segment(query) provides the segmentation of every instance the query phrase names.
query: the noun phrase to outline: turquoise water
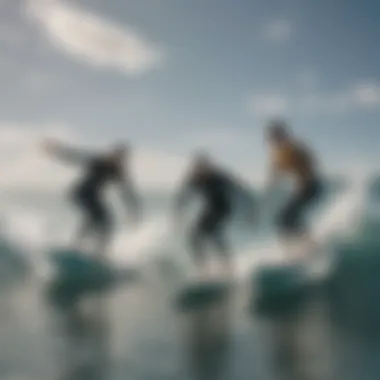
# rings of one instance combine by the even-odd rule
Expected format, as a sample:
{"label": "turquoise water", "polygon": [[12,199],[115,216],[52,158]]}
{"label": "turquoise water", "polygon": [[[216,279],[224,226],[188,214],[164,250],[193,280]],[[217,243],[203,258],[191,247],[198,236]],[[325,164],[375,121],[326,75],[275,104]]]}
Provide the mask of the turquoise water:
{"label": "turquoise water", "polygon": [[[77,295],[78,307],[68,307],[47,295],[48,286],[33,280],[2,292],[1,305],[0,351],[1,357],[0,375],[2,379],[103,379],[107,380],[120,379],[249,379],[253,378],[268,379],[377,379],[379,367],[378,357],[380,346],[380,340],[365,330],[368,320],[346,315],[348,306],[342,306],[343,315],[330,307],[326,297],[316,297],[296,314],[284,317],[251,315],[247,309],[248,293],[242,288],[232,297],[211,307],[186,314],[178,312],[174,306],[175,290],[161,276],[153,276],[145,281],[118,288],[104,294]],[[351,310],[355,306],[354,302],[349,305]]]}

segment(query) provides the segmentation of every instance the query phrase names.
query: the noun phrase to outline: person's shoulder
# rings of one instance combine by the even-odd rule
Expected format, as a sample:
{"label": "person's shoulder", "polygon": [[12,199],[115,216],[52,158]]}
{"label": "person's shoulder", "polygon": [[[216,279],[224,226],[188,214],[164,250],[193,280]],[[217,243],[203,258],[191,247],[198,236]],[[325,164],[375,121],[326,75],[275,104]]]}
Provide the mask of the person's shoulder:
{"label": "person's shoulder", "polygon": [[218,167],[219,168],[215,168],[213,174],[213,178],[220,181],[221,182],[230,183],[233,177],[231,173],[226,168]]}
{"label": "person's shoulder", "polygon": [[97,165],[95,166],[102,165],[103,165],[105,161],[103,157],[101,155],[97,154],[94,154],[89,157],[88,158],[87,163],[91,165]]}
{"label": "person's shoulder", "polygon": [[107,171],[105,172],[111,173],[117,177],[124,178],[126,175],[124,168],[124,165],[120,165],[116,163],[112,162],[109,161],[106,156],[105,156],[101,154],[97,154],[97,155],[92,157],[91,162],[92,166],[97,169],[103,171]]}
{"label": "person's shoulder", "polygon": [[215,177],[224,177],[228,175],[226,169],[220,166],[214,166],[212,169],[212,173],[211,175]]}

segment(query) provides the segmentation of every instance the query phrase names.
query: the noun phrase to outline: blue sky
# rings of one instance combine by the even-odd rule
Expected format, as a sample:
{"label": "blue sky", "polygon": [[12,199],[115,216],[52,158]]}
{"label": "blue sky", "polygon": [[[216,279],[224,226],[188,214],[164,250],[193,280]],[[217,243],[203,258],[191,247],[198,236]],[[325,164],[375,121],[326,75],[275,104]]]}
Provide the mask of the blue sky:
{"label": "blue sky", "polygon": [[379,3],[375,1],[319,0],[82,0],[5,0],[0,4],[0,116],[0,130],[19,128],[38,131],[43,126],[60,124],[86,139],[107,143],[120,139],[130,139],[139,148],[178,157],[200,145],[207,147],[222,161],[253,176],[265,168],[265,147],[263,143],[263,126],[270,116],[285,116],[302,139],[306,139],[320,155],[324,167],[352,165],[358,162],[372,165],[378,158],[380,99]]}

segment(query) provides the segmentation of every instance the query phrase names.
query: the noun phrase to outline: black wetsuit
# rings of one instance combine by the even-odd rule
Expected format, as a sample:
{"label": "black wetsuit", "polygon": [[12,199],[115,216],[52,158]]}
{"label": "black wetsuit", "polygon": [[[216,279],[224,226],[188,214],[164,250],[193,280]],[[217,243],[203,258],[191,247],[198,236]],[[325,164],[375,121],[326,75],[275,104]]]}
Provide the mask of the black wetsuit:
{"label": "black wetsuit", "polygon": [[79,233],[78,240],[95,231],[101,234],[102,244],[105,245],[109,237],[112,226],[112,219],[110,211],[104,201],[104,196],[102,190],[109,184],[117,181],[123,193],[123,198],[134,201],[132,202],[136,212],[137,204],[137,198],[130,180],[124,174],[121,166],[111,162],[99,155],[82,152],[69,148],[60,146],[55,148],[54,155],[63,160],[74,164],[78,164],[84,168],[85,172],[81,180],[73,189],[70,194],[71,198],[84,214],[85,220]]}
{"label": "black wetsuit", "polygon": [[101,158],[93,158],[87,162],[86,174],[79,184],[75,186],[72,193],[74,202],[83,210],[89,224],[102,229],[108,229],[111,227],[112,221],[111,215],[103,200],[102,189],[109,183],[115,181],[122,181],[123,179],[121,171],[116,165],[108,163],[107,161]]}
{"label": "black wetsuit", "polygon": [[191,234],[190,241],[193,253],[199,258],[204,254],[203,246],[204,240],[209,239],[215,244],[222,255],[228,255],[228,249],[223,230],[227,221],[231,218],[234,196],[234,190],[235,184],[227,174],[216,170],[202,177],[193,177],[186,183],[179,199],[179,204],[181,206],[183,197],[188,191],[195,192],[201,195],[204,201],[205,206],[194,226]]}
{"label": "black wetsuit", "polygon": [[303,217],[307,209],[320,199],[323,189],[321,181],[317,179],[313,179],[305,183],[302,189],[295,193],[289,200],[284,208],[280,213],[277,220],[277,224],[280,232],[285,235],[298,235],[307,232],[306,224]]}
{"label": "black wetsuit", "polygon": [[193,243],[197,248],[200,244],[200,240],[206,237],[212,237],[219,244],[223,251],[225,251],[225,246],[222,241],[222,230],[232,211],[232,201],[231,184],[229,178],[217,172],[216,172],[203,179],[194,179],[190,184],[192,188],[200,194],[201,194],[206,205],[195,226],[193,234]]}

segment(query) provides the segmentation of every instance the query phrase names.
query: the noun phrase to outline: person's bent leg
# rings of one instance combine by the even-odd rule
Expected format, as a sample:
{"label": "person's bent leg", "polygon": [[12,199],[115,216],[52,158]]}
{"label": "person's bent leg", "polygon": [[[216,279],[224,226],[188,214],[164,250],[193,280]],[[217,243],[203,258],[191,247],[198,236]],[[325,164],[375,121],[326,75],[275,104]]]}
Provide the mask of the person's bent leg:
{"label": "person's bent leg", "polygon": [[77,230],[75,231],[73,239],[72,238],[74,248],[82,252],[85,248],[85,243],[86,241],[94,231],[95,223],[94,219],[92,215],[92,208],[91,203],[88,198],[83,195],[79,194],[74,194],[70,200],[79,211],[82,214],[80,224]]}
{"label": "person's bent leg", "polygon": [[106,206],[97,198],[93,203],[92,213],[93,219],[95,226],[96,235],[95,240],[95,252],[96,256],[100,259],[105,259],[107,255],[112,238],[113,232],[113,224],[112,220],[111,215]]}
{"label": "person's bent leg", "polygon": [[81,251],[85,250],[85,245],[86,239],[90,236],[93,231],[93,224],[89,217],[88,216],[84,216],[80,226],[79,227],[76,232],[73,239],[73,245],[77,250]]}
{"label": "person's bent leg", "polygon": [[222,215],[216,215],[215,219],[210,227],[210,234],[220,260],[221,266],[223,269],[223,275],[229,278],[233,278],[235,274],[235,269],[233,263],[230,246],[227,240],[226,232],[224,227],[227,219],[227,215],[220,214]]}
{"label": "person's bent leg", "polygon": [[96,247],[95,249],[97,258],[104,260],[105,260],[109,251],[112,240],[113,234],[113,229],[111,224],[110,221],[103,221],[99,223],[98,224],[98,230]]}
{"label": "person's bent leg", "polygon": [[277,218],[277,226],[279,234],[280,243],[284,250],[286,256],[290,258],[294,258],[298,256],[297,243],[298,238],[299,222],[300,213],[299,206],[299,201],[298,196],[294,196],[280,213]]}
{"label": "person's bent leg", "polygon": [[196,267],[197,273],[200,278],[204,278],[208,276],[207,269],[206,257],[205,246],[205,242],[207,233],[204,227],[204,217],[201,217],[196,223],[190,235],[189,243],[192,259]]}
{"label": "person's bent leg", "polygon": [[313,207],[313,206],[322,194],[322,187],[319,181],[313,181],[306,187],[301,197],[300,198],[298,208],[299,212],[298,233],[298,237],[300,249],[310,255],[314,254],[318,252],[319,246],[314,237],[312,233],[307,227],[306,223],[303,219],[308,209]]}
{"label": "person's bent leg", "polygon": [[219,255],[222,268],[223,268],[223,275],[230,279],[234,278],[235,274],[235,267],[233,261],[229,244],[228,244],[226,236],[220,231],[214,238],[214,243]]}
{"label": "person's bent leg", "polygon": [[211,209],[205,216],[203,222],[203,228],[207,236],[215,249],[216,249],[218,258],[219,266],[223,268],[223,273],[229,276],[231,275],[233,271],[229,249],[226,237],[224,233],[224,227],[228,214],[225,210],[219,209]]}
{"label": "person's bent leg", "polygon": [[288,204],[280,216],[278,223],[280,230],[286,241],[285,245],[289,251],[290,256],[297,258],[304,258],[317,250],[317,245],[306,225],[306,223],[303,219],[305,213],[308,207],[312,205],[316,199],[318,199],[320,192],[320,187],[318,183],[312,182],[304,187],[302,191],[295,195],[293,199]]}

